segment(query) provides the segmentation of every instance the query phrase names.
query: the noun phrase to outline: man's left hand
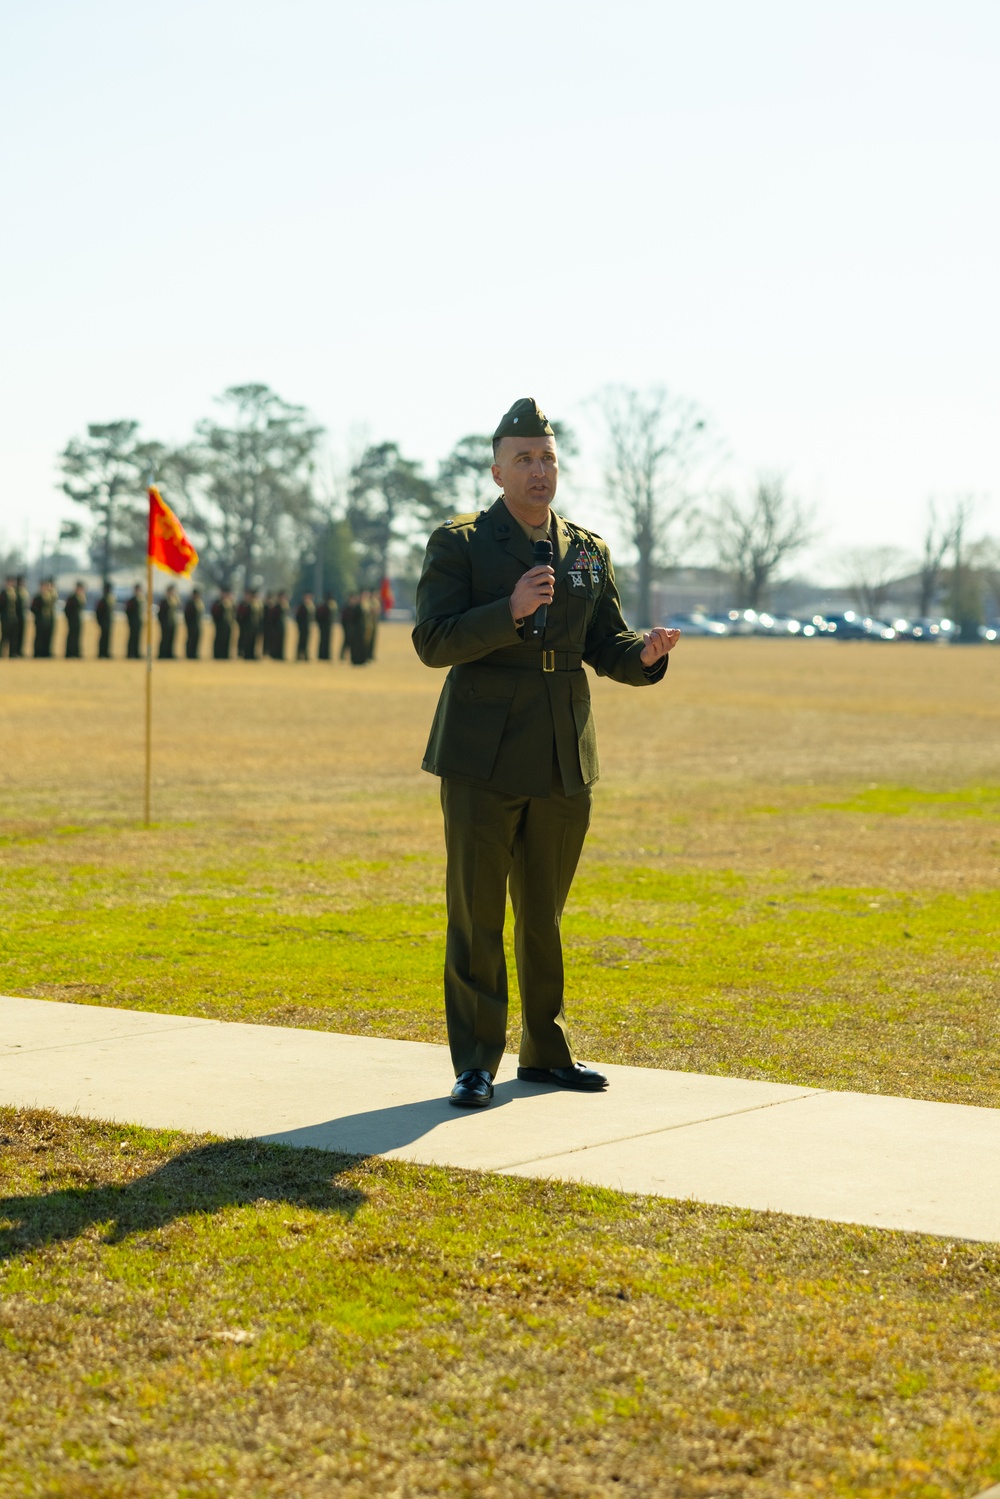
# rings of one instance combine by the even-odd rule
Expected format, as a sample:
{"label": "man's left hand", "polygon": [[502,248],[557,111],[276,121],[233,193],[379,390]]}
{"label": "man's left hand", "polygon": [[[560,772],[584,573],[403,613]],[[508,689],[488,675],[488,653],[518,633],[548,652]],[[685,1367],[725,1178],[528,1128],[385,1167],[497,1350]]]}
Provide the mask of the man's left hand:
{"label": "man's left hand", "polygon": [[640,655],[640,660],[644,666],[652,666],[669,652],[676,644],[680,636],[680,630],[657,627],[644,635],[644,647]]}

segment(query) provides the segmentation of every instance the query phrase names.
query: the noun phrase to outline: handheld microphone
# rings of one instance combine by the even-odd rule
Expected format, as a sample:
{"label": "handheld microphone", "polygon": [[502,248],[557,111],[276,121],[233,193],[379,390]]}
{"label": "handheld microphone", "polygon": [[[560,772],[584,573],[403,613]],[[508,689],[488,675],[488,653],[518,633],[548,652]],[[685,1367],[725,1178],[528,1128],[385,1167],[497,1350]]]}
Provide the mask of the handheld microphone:
{"label": "handheld microphone", "polygon": [[[547,539],[533,541],[533,566],[551,566],[553,557],[553,549],[551,541]],[[547,620],[548,604],[542,604],[533,615],[527,634],[534,639],[540,639],[544,637]]]}

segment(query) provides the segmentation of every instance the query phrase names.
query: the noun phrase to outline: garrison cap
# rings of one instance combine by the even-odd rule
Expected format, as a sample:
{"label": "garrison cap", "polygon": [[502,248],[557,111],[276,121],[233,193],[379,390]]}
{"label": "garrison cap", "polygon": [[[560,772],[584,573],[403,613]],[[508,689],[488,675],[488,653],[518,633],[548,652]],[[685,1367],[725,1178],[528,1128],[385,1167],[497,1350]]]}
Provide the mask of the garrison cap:
{"label": "garrison cap", "polygon": [[533,397],[518,399],[503,417],[493,435],[493,443],[506,436],[522,436],[535,437],[555,435],[553,429],[545,415]]}

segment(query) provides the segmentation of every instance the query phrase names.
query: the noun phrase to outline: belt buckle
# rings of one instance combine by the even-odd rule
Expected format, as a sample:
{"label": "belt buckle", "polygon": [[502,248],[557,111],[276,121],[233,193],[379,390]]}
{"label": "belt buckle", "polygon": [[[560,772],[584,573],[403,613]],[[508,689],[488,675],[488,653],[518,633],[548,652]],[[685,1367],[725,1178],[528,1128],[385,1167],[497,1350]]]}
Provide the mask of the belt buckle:
{"label": "belt buckle", "polygon": [[555,649],[548,650],[542,649],[542,671],[547,673],[555,671]]}

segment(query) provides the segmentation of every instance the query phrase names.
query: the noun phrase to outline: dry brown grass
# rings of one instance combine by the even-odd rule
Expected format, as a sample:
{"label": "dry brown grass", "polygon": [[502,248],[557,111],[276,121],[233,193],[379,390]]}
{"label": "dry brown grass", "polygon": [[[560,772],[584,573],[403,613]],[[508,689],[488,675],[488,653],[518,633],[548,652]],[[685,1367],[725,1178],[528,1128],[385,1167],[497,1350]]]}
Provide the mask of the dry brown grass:
{"label": "dry brown grass", "polygon": [[[851,829],[838,838],[837,820],[819,817],[820,849],[789,836],[780,819],[761,830],[745,818],[748,798],[790,810],[872,782],[944,789],[1000,780],[1000,650],[747,639],[726,641],[682,640],[663,688],[638,692],[596,680],[594,690],[604,769],[593,847],[619,857],[650,850],[663,828],[682,828],[670,855],[697,862],[820,865],[828,877],[863,885],[875,871],[905,868],[908,880],[933,884],[994,879],[999,844],[995,825],[939,819],[904,836],[900,824],[867,832],[860,848]],[[390,853],[439,848],[436,784],[418,769],[442,675],[419,665],[404,626],[391,624],[380,631],[380,659],[374,666],[182,661],[155,665],[155,816],[160,820],[217,819],[324,830],[331,817],[356,828],[363,851],[378,828]],[[0,662],[1,793],[5,815],[24,822],[134,820],[141,814],[144,667],[140,662]],[[345,817],[345,801],[362,803]]]}
{"label": "dry brown grass", "polygon": [[[604,764],[591,837],[567,917],[571,1022],[581,1054],[594,1058],[989,1104],[1000,1102],[996,1069],[998,988],[996,868],[1000,842],[1000,651],[795,641],[682,641],[663,687],[638,693],[601,680],[594,688]],[[443,1041],[439,996],[443,858],[436,782],[418,767],[441,676],[419,666],[403,626],[385,627],[377,665],[180,662],[156,665],[156,828],[140,829],[144,666],[125,662],[0,662],[7,947],[0,959],[0,984],[18,993]]]}

